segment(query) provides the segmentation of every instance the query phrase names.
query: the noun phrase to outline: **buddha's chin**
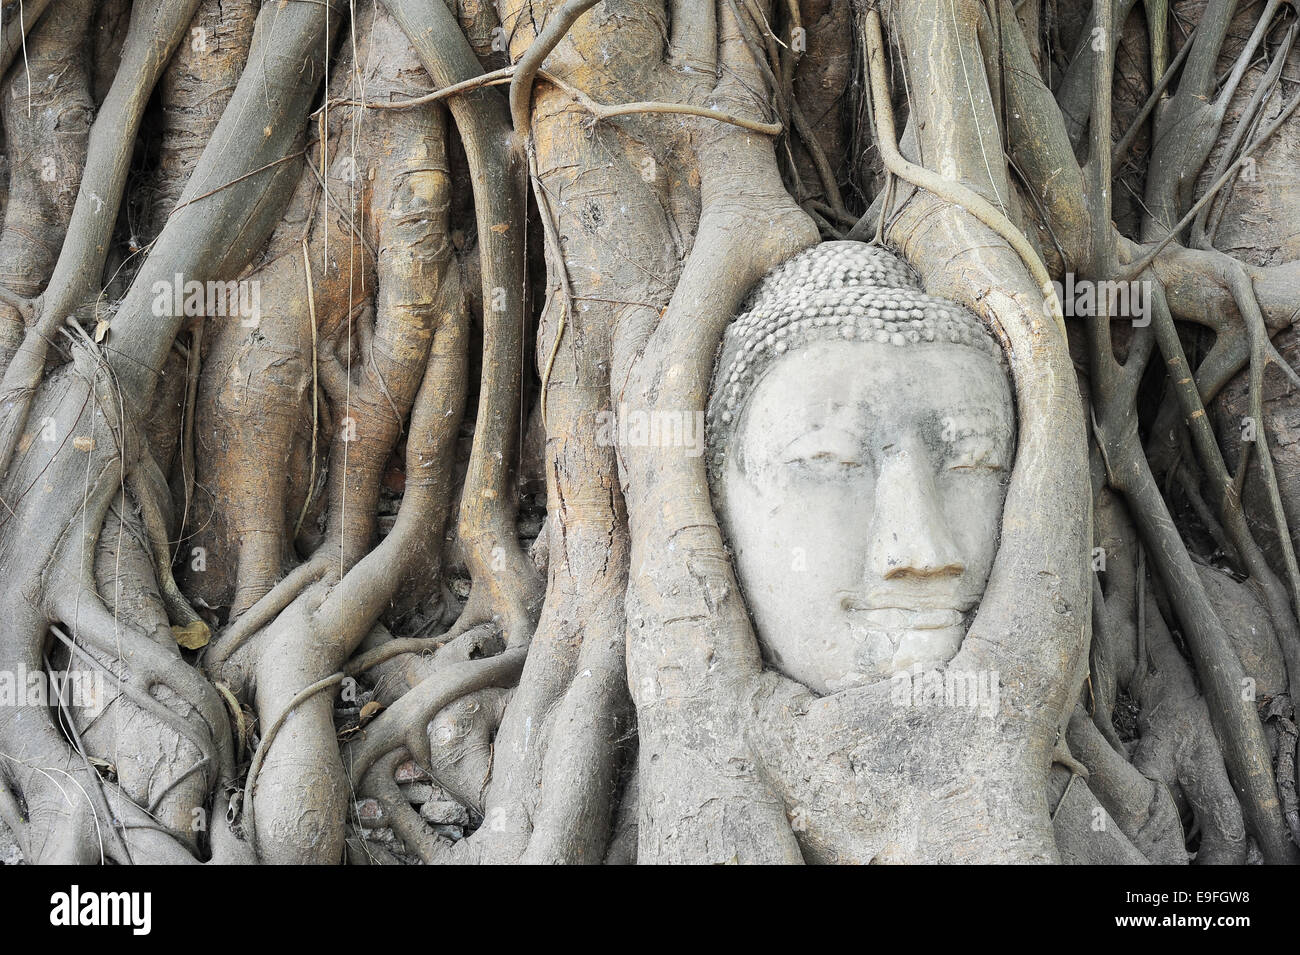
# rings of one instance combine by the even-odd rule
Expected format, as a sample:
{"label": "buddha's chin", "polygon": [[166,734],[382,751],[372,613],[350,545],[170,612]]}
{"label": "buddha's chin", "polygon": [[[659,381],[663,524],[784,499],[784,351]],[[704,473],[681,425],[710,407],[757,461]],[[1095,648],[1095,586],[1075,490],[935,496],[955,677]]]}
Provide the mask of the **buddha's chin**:
{"label": "buddha's chin", "polygon": [[965,621],[941,627],[893,629],[852,628],[854,647],[852,668],[837,679],[827,679],[827,687],[833,692],[850,687],[878,682],[889,679],[897,674],[918,668],[924,670],[943,665],[950,661],[959,650],[966,631]]}
{"label": "buddha's chin", "polygon": [[897,635],[897,648],[891,661],[889,676],[919,665],[923,668],[933,667],[947,663],[956,655],[965,636],[965,625],[961,623],[937,629],[913,630],[903,631]]}

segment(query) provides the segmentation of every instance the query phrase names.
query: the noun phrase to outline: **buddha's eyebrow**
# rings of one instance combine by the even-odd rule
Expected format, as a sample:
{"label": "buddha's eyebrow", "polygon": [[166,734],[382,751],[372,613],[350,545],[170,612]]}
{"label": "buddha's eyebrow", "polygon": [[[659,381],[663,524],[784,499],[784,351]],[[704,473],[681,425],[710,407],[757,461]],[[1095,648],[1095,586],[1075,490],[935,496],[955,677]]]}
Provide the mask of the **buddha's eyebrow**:
{"label": "buddha's eyebrow", "polygon": [[819,423],[811,427],[803,428],[791,433],[783,429],[775,433],[774,447],[777,454],[784,454],[795,444],[801,441],[822,438],[833,441],[846,441],[856,445],[861,443],[863,436],[859,431],[832,422],[830,423]]}
{"label": "buddha's eyebrow", "polygon": [[794,403],[789,412],[778,420],[773,429],[777,439],[783,443],[809,434],[830,429],[851,432],[852,428],[846,423],[844,412],[852,413],[852,408],[844,402],[833,399]]}

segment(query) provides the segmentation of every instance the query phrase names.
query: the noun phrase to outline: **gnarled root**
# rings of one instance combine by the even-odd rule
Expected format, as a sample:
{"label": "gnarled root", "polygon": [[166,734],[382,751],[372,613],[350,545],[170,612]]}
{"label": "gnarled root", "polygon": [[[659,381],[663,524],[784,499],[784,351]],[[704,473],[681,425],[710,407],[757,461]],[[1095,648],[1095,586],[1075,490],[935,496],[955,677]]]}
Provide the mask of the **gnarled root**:
{"label": "gnarled root", "polygon": [[[14,586],[6,594],[5,618],[14,622],[0,642],[0,667],[9,673],[41,671],[50,633],[58,637],[69,666],[95,677],[104,688],[92,709],[109,706],[103,724],[85,721],[86,713],[63,711],[61,735],[41,701],[28,699],[0,714],[0,752],[5,752],[10,808],[18,807],[29,819],[21,828],[26,856],[33,861],[91,861],[101,853],[118,861],[190,860],[196,837],[194,810],[203,808],[215,783],[233,783],[234,759],[225,709],[215,690],[181,658],[156,607],[116,605],[116,614],[105,607],[94,586],[96,557],[105,520],[120,492],[122,476],[139,466],[140,437],[122,422],[114,390],[89,345],[79,346],[75,363],[50,379],[35,406],[53,440],[29,440],[24,454],[4,485],[9,512],[0,535],[0,557]],[[150,561],[140,540],[128,546],[121,537],[103,541],[114,553],[113,569],[135,570],[152,590]],[[119,761],[117,785],[101,779],[89,757]],[[84,488],[83,496],[51,496],[55,481]],[[120,748],[121,724],[110,725],[116,718],[130,723],[131,741]],[[131,797],[140,796],[148,805],[138,807]]]}

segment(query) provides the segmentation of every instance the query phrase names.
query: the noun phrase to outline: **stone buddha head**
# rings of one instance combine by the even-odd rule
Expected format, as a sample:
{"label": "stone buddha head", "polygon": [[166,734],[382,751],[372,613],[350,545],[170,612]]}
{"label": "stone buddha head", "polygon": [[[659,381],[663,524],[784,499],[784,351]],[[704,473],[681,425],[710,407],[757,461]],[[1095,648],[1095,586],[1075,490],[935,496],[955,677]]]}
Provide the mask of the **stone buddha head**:
{"label": "stone buddha head", "polygon": [[724,336],[708,411],[707,452],[713,499],[765,657],[775,668],[821,695],[885,679],[907,669],[940,666],[956,655],[985,588],[997,547],[1002,509],[1014,453],[1015,421],[1012,390],[1000,348],[978,318],[955,303],[925,295],[907,265],[884,249],[857,242],[827,242],[807,250],[765,276]]}

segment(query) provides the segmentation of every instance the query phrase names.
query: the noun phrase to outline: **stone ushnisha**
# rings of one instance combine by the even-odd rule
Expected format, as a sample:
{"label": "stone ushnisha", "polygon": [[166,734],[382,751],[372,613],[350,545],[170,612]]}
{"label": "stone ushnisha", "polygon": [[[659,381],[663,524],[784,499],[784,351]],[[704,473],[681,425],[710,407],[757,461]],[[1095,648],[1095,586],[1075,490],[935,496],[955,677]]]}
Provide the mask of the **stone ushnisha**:
{"label": "stone ushnisha", "polygon": [[766,275],[752,292],[741,315],[727,329],[721,347],[707,419],[710,441],[709,468],[715,476],[722,462],[721,451],[731,443],[727,439],[749,390],[775,358],[813,338],[837,338],[903,346],[923,342],[948,342],[981,348],[1003,362],[1003,353],[980,320],[955,302],[924,294],[912,268],[885,248],[852,241],[832,241],[813,246]]}

